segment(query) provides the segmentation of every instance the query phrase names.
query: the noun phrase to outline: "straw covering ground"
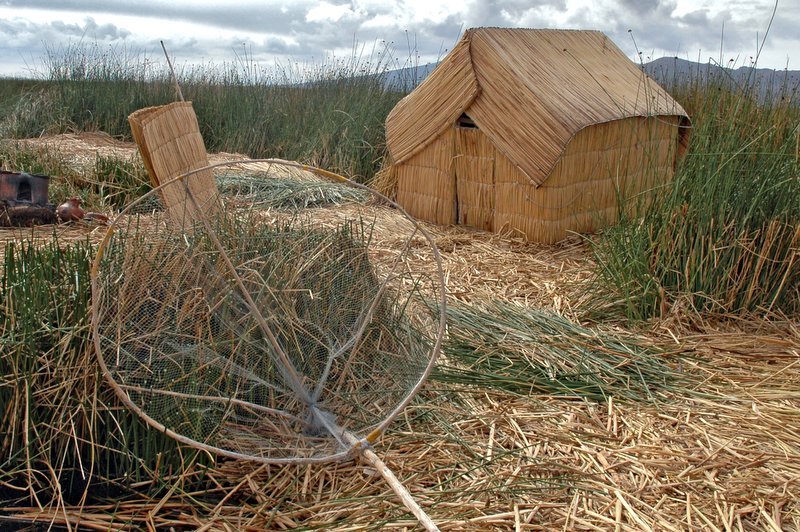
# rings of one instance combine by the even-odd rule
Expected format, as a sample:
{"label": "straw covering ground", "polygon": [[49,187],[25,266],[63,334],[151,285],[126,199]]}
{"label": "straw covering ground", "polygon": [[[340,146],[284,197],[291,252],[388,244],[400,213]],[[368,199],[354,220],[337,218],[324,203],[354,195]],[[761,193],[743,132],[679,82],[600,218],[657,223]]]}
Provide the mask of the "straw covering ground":
{"label": "straw covering ground", "polygon": [[[582,322],[592,276],[591,254],[579,240],[554,246],[535,246],[508,235],[429,226],[442,255],[453,311],[441,365],[419,395],[376,444],[376,450],[442,530],[800,530],[800,376],[800,329],[795,321],[686,321],[679,310],[630,331],[611,321]],[[3,496],[21,499],[0,510],[0,524],[33,521],[100,530],[168,527],[209,530],[415,528],[416,522],[370,468],[354,462],[325,465],[257,465],[187,454],[182,467],[169,469],[142,462],[137,481],[115,478],[116,497],[94,496],[83,501],[56,494],[50,502],[33,468],[3,478]],[[65,357],[50,351],[39,372],[61,379],[34,390],[29,399],[45,408],[66,393],[74,402],[66,418],[79,420],[103,388],[89,344],[80,344],[81,356]],[[369,208],[376,221],[371,233],[376,254],[397,255],[399,213],[377,204]],[[85,239],[98,242],[105,229],[84,223],[57,229],[59,245],[66,249]],[[1,231],[2,242],[52,239],[53,227]],[[33,438],[48,431],[4,410],[9,426]],[[406,261],[420,269],[433,264],[428,248],[411,246]],[[93,445],[66,422],[60,429],[79,446]],[[333,227],[346,215],[347,207],[324,206]],[[14,375],[5,375],[0,386],[15,387]],[[122,417],[118,404],[97,405]],[[14,325],[5,320],[2,333],[7,339]],[[6,247],[4,273],[13,266]],[[12,302],[3,299],[1,310],[6,315]],[[16,439],[6,432],[2,447]]]}

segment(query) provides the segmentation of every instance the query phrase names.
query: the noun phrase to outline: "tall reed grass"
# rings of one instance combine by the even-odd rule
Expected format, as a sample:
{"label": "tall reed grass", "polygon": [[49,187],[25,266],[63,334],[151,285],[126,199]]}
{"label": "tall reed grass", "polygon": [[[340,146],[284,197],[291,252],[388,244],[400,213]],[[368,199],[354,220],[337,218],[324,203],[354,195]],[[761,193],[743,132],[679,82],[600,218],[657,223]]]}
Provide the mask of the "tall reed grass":
{"label": "tall reed grass", "polygon": [[669,89],[690,113],[693,125],[689,148],[671,184],[662,191],[657,200],[592,241],[598,268],[598,311],[640,320],[662,315],[680,308],[695,313],[737,314],[758,313],[797,313],[800,309],[800,172],[798,138],[800,123],[800,102],[796,88],[784,84],[781,92],[765,91],[751,80],[737,81],[724,70],[707,75],[665,80]]}
{"label": "tall reed grass", "polygon": [[0,426],[0,507],[20,500],[32,505],[46,505],[59,502],[74,503],[123,491],[136,482],[145,482],[144,490],[155,494],[161,489],[160,478],[181,472],[198,457],[163,434],[149,429],[141,419],[120,406],[112,392],[103,384],[91,343],[89,321],[90,289],[89,269],[94,249],[87,241],[64,243],[55,240],[48,243],[24,241],[5,244],[0,275]]}
{"label": "tall reed grass", "polygon": [[[385,73],[399,63],[387,49],[366,52],[355,48],[348,58],[331,57],[318,64],[293,63],[268,68],[260,67],[245,53],[229,63],[179,66],[177,76],[184,98],[193,101],[207,149],[245,154],[255,158],[274,157],[302,161],[365,181],[371,178],[380,167],[384,154],[384,119],[404,92],[390,89],[385,82]],[[10,80],[8,86],[0,92],[0,136],[18,138],[75,130],[88,131],[100,130],[118,137],[131,138],[126,116],[138,109],[176,100],[173,82],[163,63],[129,50],[104,49],[96,45],[80,44],[49,51],[44,63],[46,70],[35,84],[29,80]]]}

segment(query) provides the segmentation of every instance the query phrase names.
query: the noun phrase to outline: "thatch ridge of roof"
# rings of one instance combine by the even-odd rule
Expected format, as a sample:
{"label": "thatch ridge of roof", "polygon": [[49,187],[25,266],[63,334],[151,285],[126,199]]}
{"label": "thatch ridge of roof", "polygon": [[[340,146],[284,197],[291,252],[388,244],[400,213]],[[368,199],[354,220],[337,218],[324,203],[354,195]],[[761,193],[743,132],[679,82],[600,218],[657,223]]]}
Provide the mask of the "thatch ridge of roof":
{"label": "thatch ridge of roof", "polygon": [[403,99],[386,118],[387,145],[395,165],[416,153],[449,128],[464,111],[505,155],[537,186],[543,183],[573,136],[590,125],[637,116],[669,115],[686,117],[685,111],[672,97],[633,62],[602,32],[591,30],[475,28],[468,30],[446,58],[417,89]]}

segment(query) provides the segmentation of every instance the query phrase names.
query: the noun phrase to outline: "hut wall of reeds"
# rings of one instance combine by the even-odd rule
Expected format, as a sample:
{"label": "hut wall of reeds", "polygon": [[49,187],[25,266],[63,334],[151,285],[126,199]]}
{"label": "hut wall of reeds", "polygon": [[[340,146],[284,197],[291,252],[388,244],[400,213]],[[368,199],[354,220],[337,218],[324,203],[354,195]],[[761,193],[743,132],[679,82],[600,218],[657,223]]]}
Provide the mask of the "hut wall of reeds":
{"label": "hut wall of reeds", "polygon": [[517,231],[532,241],[553,242],[564,238],[568,232],[591,232],[617,219],[620,196],[648,198],[650,190],[670,180],[688,139],[689,119],[682,107],[617,48],[606,36],[598,31],[479,28],[468,30],[452,51],[417,89],[400,101],[386,119],[387,144],[392,162],[388,172],[396,190],[396,199],[412,216],[439,224],[461,224],[492,231]]}

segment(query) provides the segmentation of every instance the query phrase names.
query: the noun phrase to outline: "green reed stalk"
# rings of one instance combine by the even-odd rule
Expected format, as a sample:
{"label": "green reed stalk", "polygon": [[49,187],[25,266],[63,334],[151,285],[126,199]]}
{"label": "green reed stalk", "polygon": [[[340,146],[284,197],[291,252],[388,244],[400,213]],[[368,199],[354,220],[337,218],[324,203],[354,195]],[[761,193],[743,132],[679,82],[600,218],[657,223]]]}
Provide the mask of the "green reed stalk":
{"label": "green reed stalk", "polygon": [[670,186],[648,207],[592,241],[597,265],[597,314],[611,313],[639,320],[662,315],[676,307],[702,313],[732,314],[776,312],[792,315],[800,310],[800,256],[800,183],[797,146],[800,123],[800,103],[795,92],[785,86],[776,94],[725,77],[711,77],[703,79],[677,80],[672,91],[682,102],[694,121],[689,149]]}
{"label": "green reed stalk", "polygon": [[5,244],[0,281],[0,462],[0,505],[23,501],[47,503],[60,499],[75,503],[87,493],[99,498],[111,490],[122,491],[127,484],[182,470],[185,458],[196,454],[180,449],[173,440],[149,428],[136,416],[121,408],[113,393],[103,384],[90,338],[89,316],[90,294],[89,269],[94,248],[84,240],[73,243],[20,241]]}

